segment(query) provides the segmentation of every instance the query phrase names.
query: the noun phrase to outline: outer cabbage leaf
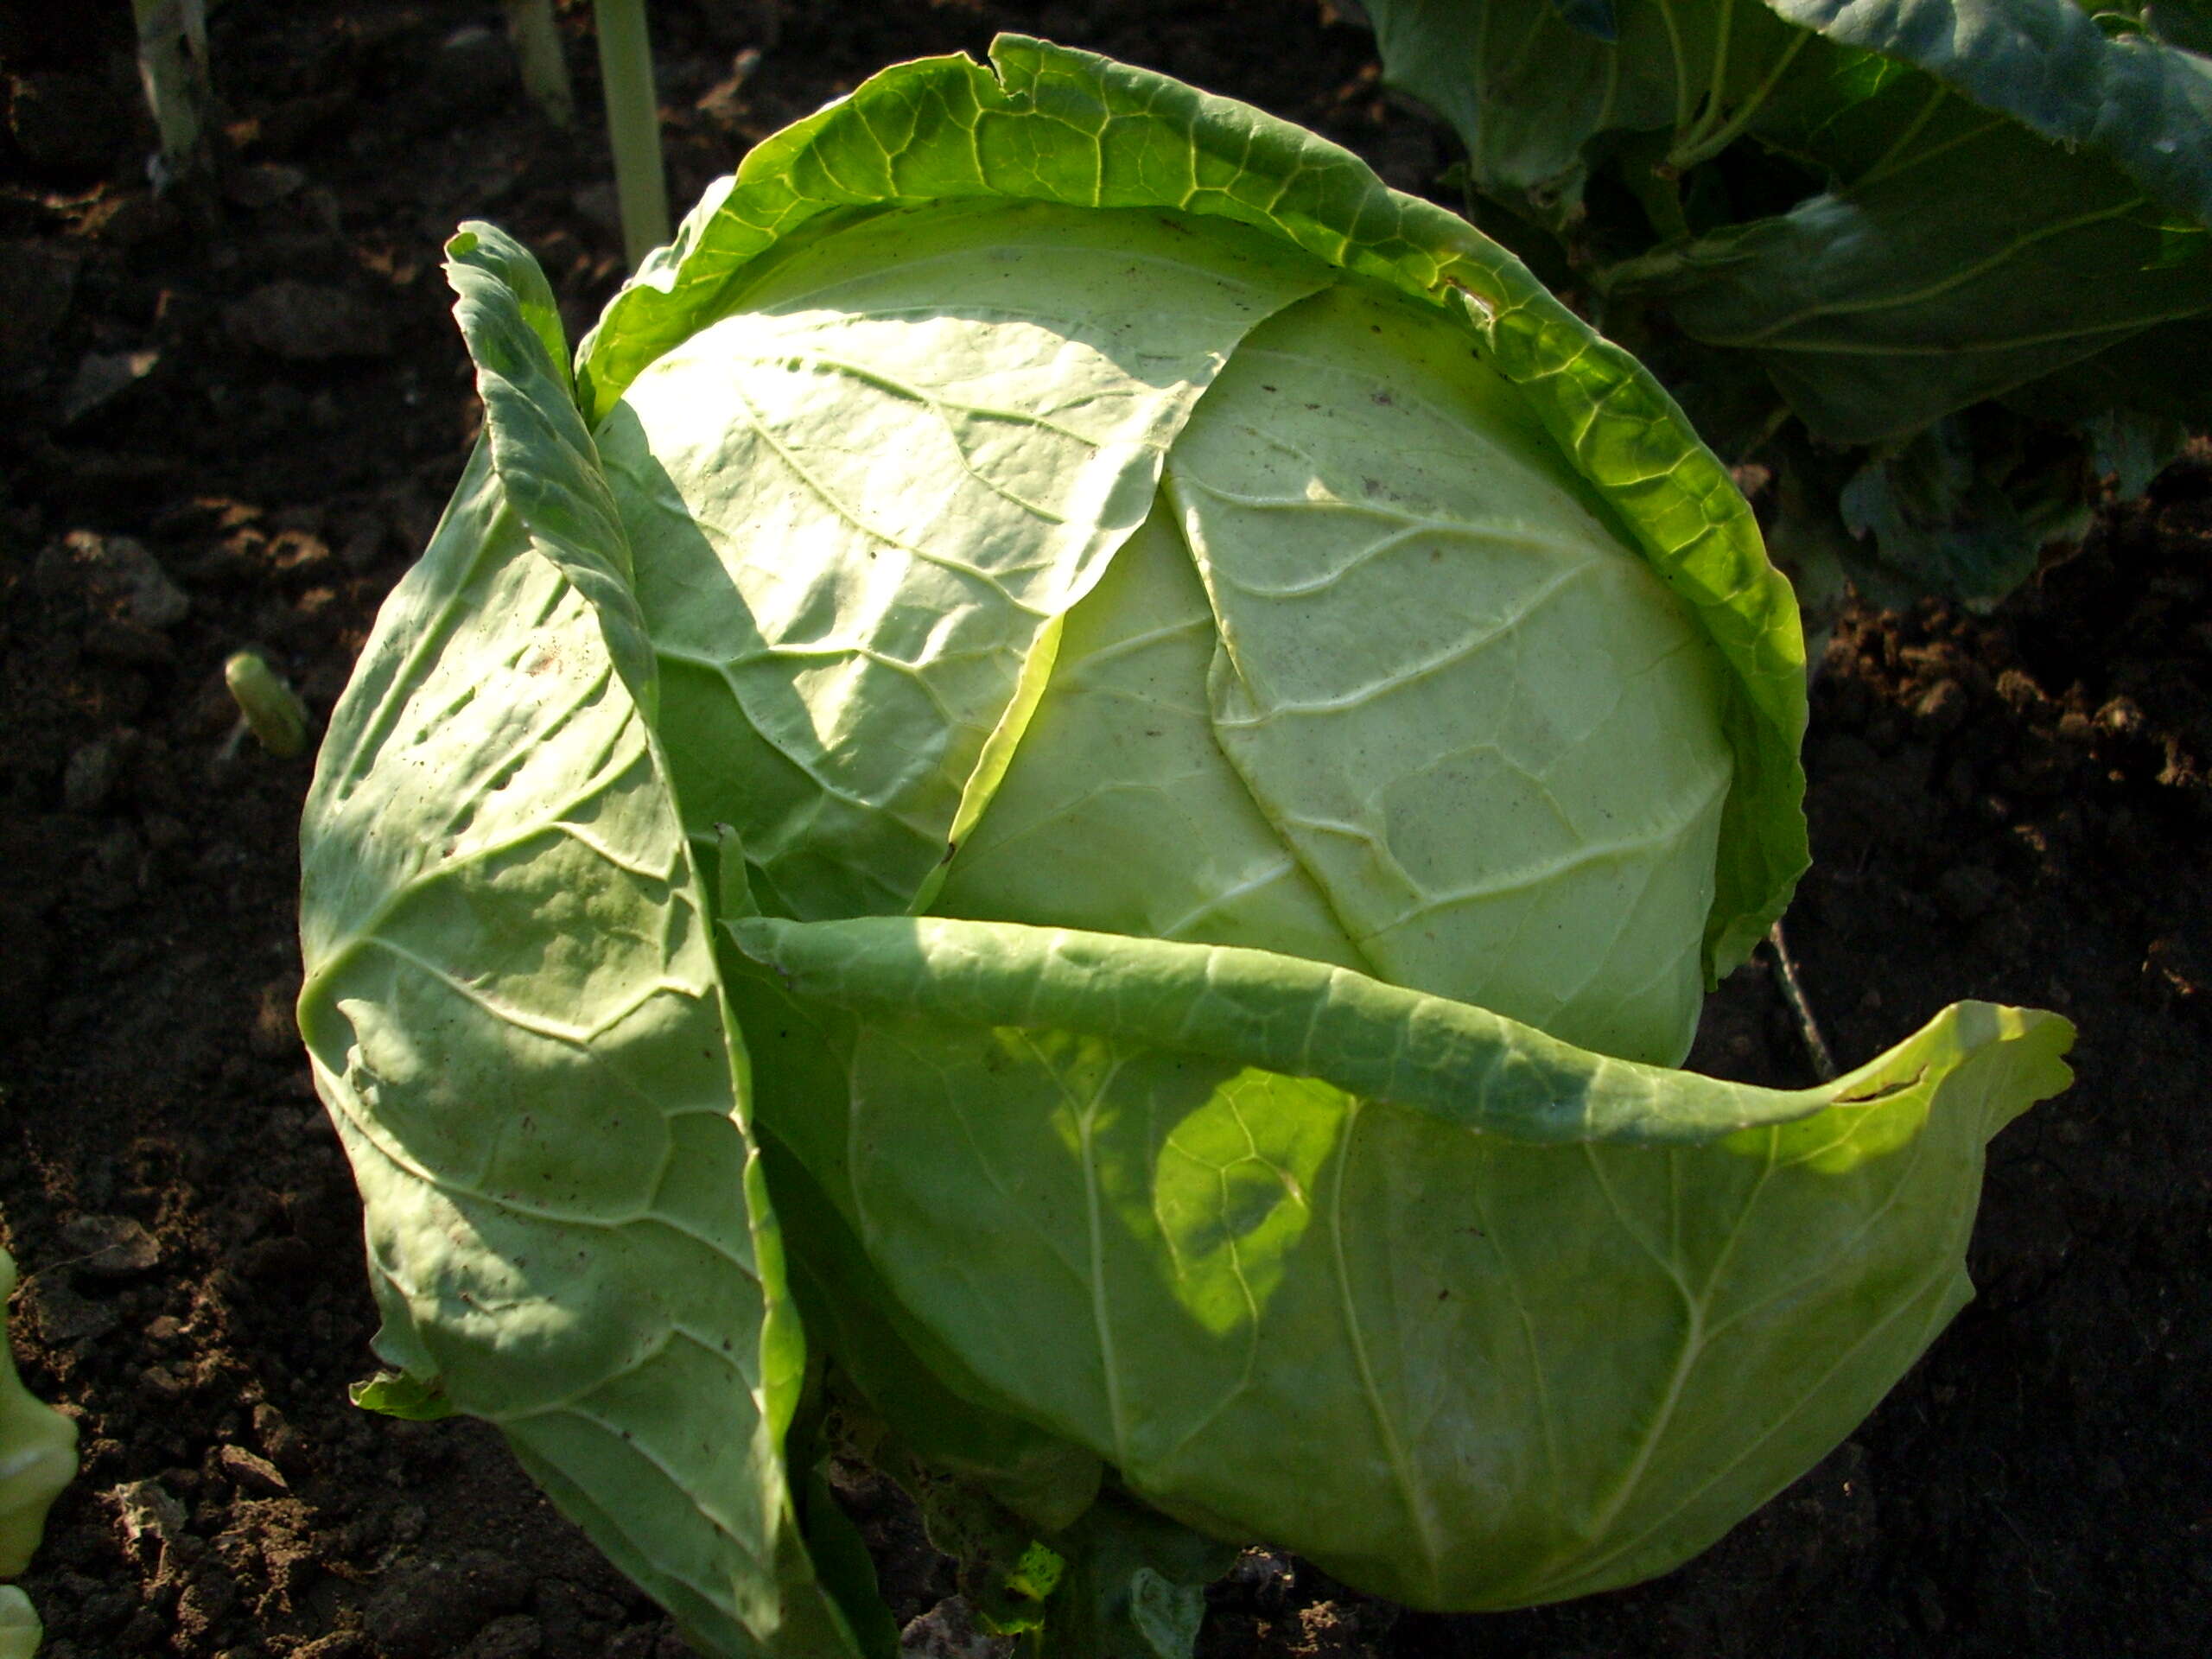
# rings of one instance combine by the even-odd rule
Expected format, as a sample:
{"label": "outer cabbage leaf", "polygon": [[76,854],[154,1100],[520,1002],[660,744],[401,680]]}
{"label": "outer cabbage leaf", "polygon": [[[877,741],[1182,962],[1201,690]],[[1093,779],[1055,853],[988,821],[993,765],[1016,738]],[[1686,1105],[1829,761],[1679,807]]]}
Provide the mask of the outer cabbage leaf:
{"label": "outer cabbage leaf", "polygon": [[480,232],[456,240],[458,309],[479,363],[491,424],[428,551],[387,603],[325,742],[303,823],[302,1023],[319,1090],[339,1126],[362,1192],[383,1357],[462,1410],[493,1421],[553,1499],[716,1656],[850,1652],[848,1627],[816,1582],[793,1521],[781,1449],[804,1357],[746,1113],[741,1043],[728,1019],[703,898],[646,715],[653,691],[604,480],[564,386],[526,254]]}
{"label": "outer cabbage leaf", "polygon": [[[832,1193],[900,1300],[995,1389],[1114,1462],[1130,1487],[1171,1514],[1225,1535],[1255,1531],[1364,1586],[1422,1607],[1506,1607],[1631,1583],[1683,1560],[1815,1461],[1862,1418],[1970,1294],[1962,1262],[1987,1138],[2027,1104],[2064,1086],[2069,1027],[2054,1016],[1962,1003],[1870,1065],[1823,1089],[1779,1094],[1597,1057],[1481,1011],[1268,953],[932,918],[813,924],[741,919],[728,930],[761,972],[741,995],[765,1013],[760,1110]],[[842,1114],[771,1063],[783,1044],[827,1045],[848,1078]]]}
{"label": "outer cabbage leaf", "polygon": [[448,244],[447,275],[456,296],[455,315],[474,360],[493,463],[537,550],[563,572],[596,611],[615,667],[650,722],[658,690],[649,642],[632,588],[633,568],[626,528],[575,404],[557,309],[543,271],[521,245],[488,223],[469,222]]}
{"label": "outer cabbage leaf", "polygon": [[[898,1442],[935,1470],[982,1489],[996,1503],[1047,1532],[1073,1526],[1098,1495],[1103,1471],[1095,1454],[1036,1427],[982,1383],[958,1357],[912,1318],[887,1290],[848,1224],[809,1173],[763,1126],[760,1134],[777,1215],[801,1247],[791,1253],[791,1278],[812,1344],[830,1357]],[[733,990],[741,1012],[750,1007],[742,980]]]}
{"label": "outer cabbage leaf", "polygon": [[1109,1490],[1071,1532],[1054,1537],[1051,1545],[1067,1560],[1067,1571],[1039,1647],[1047,1659],[1192,1659],[1206,1607],[1204,1587],[1230,1570],[1237,1548],[1205,1537],[1119,1492]]}
{"label": "outer cabbage leaf", "polygon": [[[1471,181],[1501,201],[1580,190],[1580,169],[1600,133],[1669,130],[1666,180],[1745,132],[1827,168],[1837,185],[1779,216],[1747,219],[1597,274],[1610,295],[1656,298],[1702,344],[1754,351],[1792,408],[1821,439],[1850,444],[1898,439],[1956,410],[2094,353],[2140,329],[2212,309],[2212,260],[2172,245],[2177,229],[2212,216],[2212,64],[2142,37],[2110,40],[2069,0],[1915,0],[1844,7],[1830,0],[1710,0],[1687,5],[1623,0],[1618,46],[1573,31],[1544,0],[1416,0],[1373,8],[1387,73],[1448,118],[1468,146]],[[1649,160],[1623,152],[1623,174],[1652,200],[1670,201],[1674,186],[1649,177]],[[1545,137],[1542,144],[1499,145],[1517,124]],[[1685,231],[1678,204],[1660,214],[1670,233]]]}
{"label": "outer cabbage leaf", "polygon": [[1613,512],[1662,579],[1696,614],[1732,673],[1725,731],[1735,755],[1736,779],[1725,804],[1715,899],[1705,929],[1707,975],[1726,970],[1763,937],[1806,860],[1796,747],[1803,725],[1802,645],[1785,582],[1767,565],[1752,518],[1730,480],[1646,372],[1564,308],[1511,257],[1446,210],[1389,190],[1356,157],[1302,130],[1155,74],[1009,35],[993,46],[994,74],[964,58],[925,60],[886,70],[844,99],[761,144],[688,216],[671,245],[639,270],[583,344],[577,365],[578,397],[589,421],[602,421],[646,367],[738,307],[777,259],[889,206],[991,197],[1096,207],[1166,208],[1238,221],[1287,240],[1324,264],[1380,283],[1459,320],[1488,365],[1523,391],[1538,421]]}

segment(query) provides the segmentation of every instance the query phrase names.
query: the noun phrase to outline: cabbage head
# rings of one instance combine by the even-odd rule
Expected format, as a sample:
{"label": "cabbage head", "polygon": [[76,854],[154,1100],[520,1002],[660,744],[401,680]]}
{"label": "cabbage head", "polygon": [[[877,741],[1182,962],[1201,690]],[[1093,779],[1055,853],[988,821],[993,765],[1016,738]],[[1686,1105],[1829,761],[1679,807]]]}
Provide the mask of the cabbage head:
{"label": "cabbage head", "polygon": [[903,64],[752,151],[626,288],[572,358],[545,278],[517,243],[473,224],[448,249],[486,429],[433,543],[388,602],[331,724],[304,823],[302,1033],[361,1185],[389,1378],[368,1397],[488,1417],[556,1500],[713,1655],[886,1652],[889,1624],[824,1471],[857,1447],[914,1488],[992,1618],[1077,1652],[1185,1653],[1224,1540],[1294,1548],[1355,1586],[1429,1609],[1521,1605],[1631,1583],[1695,1553],[1848,1433],[1969,1295],[1962,1262],[1989,1135],[2066,1079],[2063,1020],[1970,1003],[1833,1086],[1770,1092],[1681,1073],[1703,990],[1768,931],[1802,867],[1803,656],[1795,607],[1732,482],[1650,378],[1458,218],[1387,189],[1352,156],[1252,110],[1099,58],[1006,36],[992,55]]}

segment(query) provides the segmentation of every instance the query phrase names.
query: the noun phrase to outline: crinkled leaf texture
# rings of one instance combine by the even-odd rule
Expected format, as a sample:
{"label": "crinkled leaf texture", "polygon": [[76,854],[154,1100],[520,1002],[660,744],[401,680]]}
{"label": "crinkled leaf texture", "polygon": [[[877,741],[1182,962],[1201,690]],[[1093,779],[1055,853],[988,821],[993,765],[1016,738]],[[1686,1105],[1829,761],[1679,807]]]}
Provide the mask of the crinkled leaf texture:
{"label": "crinkled leaf texture", "polygon": [[456,283],[492,424],[426,554],[387,602],[323,747],[303,827],[302,1033],[362,1191],[383,1356],[460,1409],[493,1421],[548,1492],[710,1653],[840,1654],[852,1646],[842,1617],[817,1586],[793,1523],[781,1452],[804,1357],[742,1098],[743,1047],[726,1016],[707,908],[648,721],[652,682],[618,671],[627,570],[589,441],[527,313],[535,265],[486,227],[455,238]]}
{"label": "crinkled leaf texture", "polygon": [[[1017,36],[1001,36],[992,50],[993,73],[963,57],[918,60],[885,72],[829,108],[761,143],[687,216],[671,246],[646,262],[583,342],[577,367],[578,397],[588,421],[625,423],[618,404],[641,373],[713,321],[745,308],[754,284],[772,287],[810,242],[889,209],[986,199],[1093,208],[1166,209],[1252,227],[1334,270],[1396,293],[1463,328],[1483,362],[1524,393],[1526,410],[1671,591],[1696,617],[1727,671],[1723,727],[1735,760],[1704,944],[1708,980],[1741,960],[1778,914],[1807,858],[1802,816],[1802,645],[1787,584],[1768,563],[1743,498],[1647,371],[1562,307],[1513,258],[1448,211],[1388,189],[1356,156],[1287,123],[1141,70]],[[1080,595],[1079,578],[1058,585],[1067,600]]]}
{"label": "crinkled leaf texture", "polygon": [[[796,1310],[897,1438],[1070,1551],[1068,1648],[1186,1645],[1207,1548],[1166,1523],[1103,1515],[1101,1459],[1168,1516],[1219,1538],[1266,1535],[1424,1605],[1493,1605],[1624,1583],[1696,1549],[1847,1430],[1958,1304],[1983,1140],[2062,1076],[2063,1022],[1968,1004],[1835,1092],[1770,1097],[1595,1052],[1673,1058],[1684,1009],[1656,996],[1639,1032],[1573,988],[1516,1024],[1512,985],[1431,940],[1456,915],[1503,918],[1496,959],[1611,957],[1666,918],[1693,982],[1739,960],[1778,912],[1802,864],[1802,640],[1743,500],[1654,381],[1459,219],[1389,191],[1349,154],[1255,111],[1099,58],[1002,37],[990,71],[962,58],[903,64],[752,151],[612,304],[569,372],[550,291],[524,251],[489,226],[465,226],[448,264],[487,413],[486,434],[426,556],[391,599],[332,722],[303,825],[302,1031],[361,1183],[392,1402],[435,1398],[498,1423],[556,1498],[717,1658],[849,1654],[883,1629],[830,1516],[818,1577],[800,1531],[815,1446],[785,1452],[807,1358]],[[1117,741],[1140,747],[1136,813],[1053,873],[1121,883],[1096,931],[1058,932],[1021,849],[1088,810]],[[1466,878],[1465,823],[1501,789],[1529,808],[1498,882]],[[1592,871],[1587,931],[1563,946],[1515,906]],[[1697,850],[1688,880],[1610,874],[1677,841]],[[1641,817],[1605,791],[1649,776],[1688,782]],[[1599,757],[1575,780],[1533,758],[1552,739]]]}

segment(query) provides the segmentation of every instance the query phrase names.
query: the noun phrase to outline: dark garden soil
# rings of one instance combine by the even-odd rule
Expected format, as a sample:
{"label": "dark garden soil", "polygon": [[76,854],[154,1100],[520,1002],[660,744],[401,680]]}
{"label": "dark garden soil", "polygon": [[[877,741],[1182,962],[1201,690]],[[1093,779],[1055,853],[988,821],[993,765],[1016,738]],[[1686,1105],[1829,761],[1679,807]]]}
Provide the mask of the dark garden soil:
{"label": "dark garden soil", "polygon": [[[670,1658],[683,1651],[664,1621],[537,1497],[488,1429],[365,1416],[344,1389],[373,1368],[355,1198],[291,1031],[296,817],[310,763],[232,747],[221,661],[256,644],[327,713],[381,598],[422,543],[459,471],[478,416],[436,261],[456,219],[492,216],[532,244],[580,327],[620,277],[602,137],[554,132],[522,99],[493,4],[232,0],[215,10],[213,60],[229,122],[218,184],[150,194],[122,4],[0,11],[11,121],[0,146],[0,1232],[25,1273],[11,1334],[26,1378],[79,1420],[85,1461],[24,1583],[48,1623],[50,1659],[142,1653],[329,1659]],[[2079,1022],[2078,1084],[1998,1141],[1972,1264],[1982,1294],[1870,1421],[1820,1467],[1700,1560],[1652,1585],[1577,1605],[1481,1618],[1401,1615],[1283,1559],[1252,1554],[1214,1594],[1210,1655],[2200,1655],[2212,1651],[2212,469],[2200,454],[2143,506],[2118,512],[1994,616],[1848,614],[1829,652],[1809,748],[1815,864],[1788,924],[1809,997],[1846,1063],[1868,1057],[1961,995],[2056,1007]],[[1370,37],[1300,0],[1087,0],[1038,7],[873,0],[671,0],[653,8],[676,198],[685,202],[754,141],[887,62],[1027,27],[1250,99],[1355,146],[1400,188],[1433,191],[1448,155],[1431,127],[1376,98]],[[1714,997],[1695,1064],[1771,1081],[1809,1081],[1807,1055],[1769,976],[1755,966]],[[585,110],[597,110],[582,0],[562,5]],[[919,1612],[940,1581],[895,1562],[902,1613]]]}

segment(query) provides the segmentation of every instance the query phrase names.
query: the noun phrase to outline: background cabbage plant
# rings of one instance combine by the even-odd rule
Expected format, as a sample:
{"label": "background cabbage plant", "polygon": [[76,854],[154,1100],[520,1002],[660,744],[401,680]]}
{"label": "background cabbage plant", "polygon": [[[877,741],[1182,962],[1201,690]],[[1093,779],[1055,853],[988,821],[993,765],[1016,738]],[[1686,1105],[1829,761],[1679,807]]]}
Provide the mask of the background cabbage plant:
{"label": "background cabbage plant", "polygon": [[1803,864],[1802,638],[1742,499],[1653,380],[1458,218],[1385,188],[1350,155],[1251,110],[1093,56],[1004,36],[992,55],[902,64],[751,152],[615,300],[571,361],[545,278],[499,231],[464,226],[448,264],[486,410],[486,435],[429,550],[386,606],[330,727],[304,822],[302,1033],[360,1183],[387,1361],[365,1403],[490,1418],[551,1494],[714,1655],[886,1652],[895,1637],[829,1483],[833,1457],[865,1455],[912,1490],[989,1621],[1071,1652],[1187,1653],[1224,1543],[1265,1538],[1367,1589],[1430,1608],[1517,1605],[1632,1582],[1705,1546],[1845,1435],[1969,1294],[1962,1262],[1988,1136],[2065,1080],[2063,1020],[1969,1003],[1832,1086],[1779,1093],[1680,1073],[1702,988],[1765,933]]}
{"label": "background cabbage plant", "polygon": [[2212,60],[2203,7],[2196,0],[2093,6],[2062,0],[1365,0],[1389,84],[1427,104],[1460,136],[1471,212],[1556,280],[1584,287],[1606,327],[1648,353],[1718,451],[1777,474],[1776,543],[1821,607],[1845,576],[1881,604],[1931,593],[1991,604],[2031,574],[2044,544],[2083,533],[2103,478],[2132,498],[2212,418]]}

